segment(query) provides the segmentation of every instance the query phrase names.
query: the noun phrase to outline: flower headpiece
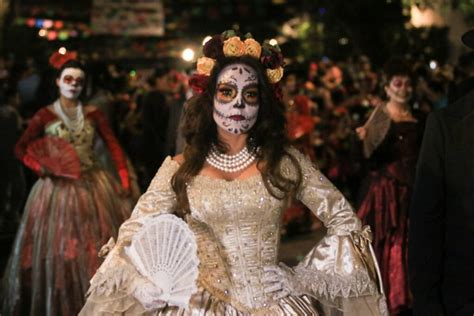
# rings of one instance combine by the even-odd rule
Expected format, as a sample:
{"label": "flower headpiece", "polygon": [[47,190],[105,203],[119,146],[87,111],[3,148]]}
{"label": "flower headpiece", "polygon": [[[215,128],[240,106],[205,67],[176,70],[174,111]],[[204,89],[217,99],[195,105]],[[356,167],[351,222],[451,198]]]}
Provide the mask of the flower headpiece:
{"label": "flower headpiece", "polygon": [[[194,91],[198,93],[202,93],[206,87],[210,75],[217,61],[226,57],[233,57],[250,56],[260,61],[266,70],[266,74],[271,84],[277,84],[283,76],[283,68],[284,64],[283,60],[283,56],[278,45],[271,45],[268,40],[265,40],[262,45],[254,39],[250,33],[245,34],[243,41],[232,29],[219,35],[216,35],[206,42],[203,48],[203,57],[198,58],[197,63],[197,74],[191,77],[189,82]],[[275,92],[278,92],[278,87],[275,87]]]}
{"label": "flower headpiece", "polygon": [[57,51],[53,53],[49,59],[49,64],[54,67],[54,68],[59,70],[66,62],[73,60],[77,60],[77,52],[73,51],[68,51],[64,53],[61,53]]}

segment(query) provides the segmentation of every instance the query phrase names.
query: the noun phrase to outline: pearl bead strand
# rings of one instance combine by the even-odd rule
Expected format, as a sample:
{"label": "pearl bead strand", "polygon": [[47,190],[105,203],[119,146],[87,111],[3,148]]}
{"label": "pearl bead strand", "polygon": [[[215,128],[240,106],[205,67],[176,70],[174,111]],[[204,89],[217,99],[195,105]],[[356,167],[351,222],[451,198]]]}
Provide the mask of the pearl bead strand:
{"label": "pearl bead strand", "polygon": [[255,161],[256,157],[256,151],[249,152],[249,151],[246,145],[241,151],[234,155],[228,155],[220,152],[215,145],[212,145],[210,150],[206,158],[206,160],[210,165],[219,170],[228,173],[234,173],[243,170],[249,166]]}

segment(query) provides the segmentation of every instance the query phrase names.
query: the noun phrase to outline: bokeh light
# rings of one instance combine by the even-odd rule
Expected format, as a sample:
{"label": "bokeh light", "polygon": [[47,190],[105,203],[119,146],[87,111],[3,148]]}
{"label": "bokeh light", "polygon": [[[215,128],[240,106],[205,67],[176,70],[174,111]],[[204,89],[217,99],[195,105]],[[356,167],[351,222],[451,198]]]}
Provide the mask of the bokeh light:
{"label": "bokeh light", "polygon": [[190,48],[185,48],[187,49],[184,49],[181,56],[183,60],[187,61],[188,62],[192,61],[194,58],[195,54],[194,50]]}

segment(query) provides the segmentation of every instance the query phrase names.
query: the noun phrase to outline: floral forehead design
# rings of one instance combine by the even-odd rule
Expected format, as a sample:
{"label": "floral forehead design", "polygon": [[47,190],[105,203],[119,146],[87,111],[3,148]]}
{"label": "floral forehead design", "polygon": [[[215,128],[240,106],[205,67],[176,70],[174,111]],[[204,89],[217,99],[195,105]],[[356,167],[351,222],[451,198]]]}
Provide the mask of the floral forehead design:
{"label": "floral forehead design", "polygon": [[259,60],[266,70],[266,74],[270,82],[275,85],[280,81],[283,76],[283,68],[284,64],[283,60],[283,56],[278,45],[271,45],[268,40],[264,41],[262,45],[254,39],[250,33],[246,34],[242,40],[235,32],[231,30],[214,36],[206,42],[203,48],[203,56],[197,60],[197,74],[193,75],[190,80],[190,85],[196,93],[202,93],[206,88],[208,79],[217,61],[226,57],[234,57],[249,56]]}

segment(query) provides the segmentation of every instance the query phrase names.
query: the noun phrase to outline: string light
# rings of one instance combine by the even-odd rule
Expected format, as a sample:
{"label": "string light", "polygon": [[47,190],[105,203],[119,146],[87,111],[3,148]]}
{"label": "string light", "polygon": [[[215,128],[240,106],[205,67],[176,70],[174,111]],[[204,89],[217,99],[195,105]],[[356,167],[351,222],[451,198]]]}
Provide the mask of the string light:
{"label": "string light", "polygon": [[46,29],[40,29],[38,33],[39,36],[41,37],[45,37],[48,33]]}
{"label": "string light", "polygon": [[51,40],[55,40],[57,39],[57,35],[58,35],[56,31],[50,31],[49,33],[48,31],[47,38],[48,40],[53,41]]}
{"label": "string light", "polygon": [[53,27],[54,23],[52,20],[47,19],[43,21],[43,28],[48,29]]}
{"label": "string light", "polygon": [[68,31],[60,31],[58,37],[59,40],[63,40],[63,41],[68,39],[69,38],[69,34]]}

